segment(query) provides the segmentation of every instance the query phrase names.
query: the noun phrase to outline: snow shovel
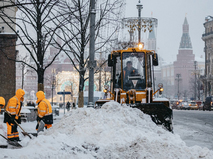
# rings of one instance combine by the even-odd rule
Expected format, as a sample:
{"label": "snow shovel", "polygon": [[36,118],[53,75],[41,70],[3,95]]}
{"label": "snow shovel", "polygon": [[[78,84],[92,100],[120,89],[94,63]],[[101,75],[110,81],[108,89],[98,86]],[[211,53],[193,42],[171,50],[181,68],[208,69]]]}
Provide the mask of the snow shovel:
{"label": "snow shovel", "polygon": [[44,130],[45,123],[44,123],[42,119],[39,123],[38,121],[39,126],[37,132],[38,134],[39,132]]}
{"label": "snow shovel", "polygon": [[[31,140],[33,138],[26,132],[24,130],[18,123],[16,120],[13,121],[21,128],[23,132],[22,133],[23,135],[27,135]],[[11,118],[11,115],[6,111],[6,112]]]}
{"label": "snow shovel", "polygon": [[[32,135],[36,137],[37,137],[39,132],[44,130],[45,123],[41,120],[42,121],[38,122],[38,126],[39,124],[38,128],[37,133],[27,133]],[[22,131],[23,135],[25,134],[23,133]]]}
{"label": "snow shovel", "polygon": [[0,135],[1,136],[8,141],[8,144],[18,147],[22,147],[22,145],[15,141],[12,141],[7,138],[1,134]]}
{"label": "snow shovel", "polygon": [[[29,132],[27,133],[36,137],[39,135],[36,133],[29,133]],[[22,133],[25,137],[26,134],[23,132]]]}

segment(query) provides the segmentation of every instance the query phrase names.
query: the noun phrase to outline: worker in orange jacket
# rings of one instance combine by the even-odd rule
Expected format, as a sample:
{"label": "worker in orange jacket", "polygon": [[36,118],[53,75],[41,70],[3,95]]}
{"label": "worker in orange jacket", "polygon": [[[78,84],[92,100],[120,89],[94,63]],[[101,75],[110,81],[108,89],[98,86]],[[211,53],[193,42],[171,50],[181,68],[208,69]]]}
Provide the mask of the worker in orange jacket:
{"label": "worker in orange jacket", "polygon": [[7,138],[12,141],[20,141],[19,137],[19,133],[17,129],[17,126],[16,121],[19,125],[21,123],[21,119],[20,115],[22,104],[22,103],[24,100],[25,91],[21,89],[19,89],[16,91],[16,95],[9,99],[9,100],[6,107],[4,115],[4,121],[7,125]]}
{"label": "worker in orange jacket", "polygon": [[3,109],[5,105],[5,99],[2,97],[0,97],[0,112],[1,114],[1,109]]}
{"label": "worker in orange jacket", "polygon": [[36,127],[36,131],[37,129],[38,131],[39,123],[41,120],[45,123],[45,128],[47,129],[51,127],[52,127],[53,122],[52,107],[50,103],[45,97],[45,95],[43,91],[39,91],[36,93],[37,99],[36,103],[38,103],[38,109],[37,107],[38,113],[37,119],[38,123]]}

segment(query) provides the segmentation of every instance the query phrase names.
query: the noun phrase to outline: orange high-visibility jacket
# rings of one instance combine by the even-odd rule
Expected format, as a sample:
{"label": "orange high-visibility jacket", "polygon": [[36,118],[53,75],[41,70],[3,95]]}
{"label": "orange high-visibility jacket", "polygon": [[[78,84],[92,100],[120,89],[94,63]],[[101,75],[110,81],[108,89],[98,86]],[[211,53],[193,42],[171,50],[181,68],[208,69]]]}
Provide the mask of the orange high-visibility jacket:
{"label": "orange high-visibility jacket", "polygon": [[41,119],[42,118],[45,116],[52,114],[52,107],[50,103],[46,98],[45,100],[45,95],[43,91],[39,91],[36,93],[37,99],[36,103],[40,103],[38,105],[38,115]]}
{"label": "orange high-visibility jacket", "polygon": [[3,109],[5,105],[5,99],[2,97],[0,97],[0,113],[2,108]]}
{"label": "orange high-visibility jacket", "polygon": [[20,102],[24,100],[24,96],[25,94],[24,90],[20,89],[19,88],[16,92],[16,95],[9,99],[8,104],[7,102],[6,110],[9,114],[14,115],[15,115],[15,119],[18,119],[20,115],[21,108],[21,104]]}

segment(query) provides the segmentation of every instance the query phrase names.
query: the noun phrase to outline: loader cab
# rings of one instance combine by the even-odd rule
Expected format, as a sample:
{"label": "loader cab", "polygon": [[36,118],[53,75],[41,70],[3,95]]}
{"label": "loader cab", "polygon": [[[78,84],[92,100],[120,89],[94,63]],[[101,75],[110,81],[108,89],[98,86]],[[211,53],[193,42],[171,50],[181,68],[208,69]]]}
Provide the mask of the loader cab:
{"label": "loader cab", "polygon": [[[116,88],[120,88],[125,91],[127,91],[131,89],[135,89],[137,91],[142,91],[146,89],[148,87],[152,87],[151,69],[151,65],[152,63],[156,65],[157,65],[157,58],[154,59],[151,53],[145,50],[141,50],[130,48],[126,50],[120,50],[116,52],[113,52],[108,58],[108,66],[114,67],[113,68],[113,80],[113,90]],[[155,62],[154,62],[150,60],[155,60]]]}
{"label": "loader cab", "polygon": [[142,52],[138,53],[130,52],[123,52],[122,55],[122,76],[122,86],[121,86],[125,92],[131,89],[139,90],[143,90],[146,88],[146,84],[145,79],[146,81],[145,70],[145,54]]}

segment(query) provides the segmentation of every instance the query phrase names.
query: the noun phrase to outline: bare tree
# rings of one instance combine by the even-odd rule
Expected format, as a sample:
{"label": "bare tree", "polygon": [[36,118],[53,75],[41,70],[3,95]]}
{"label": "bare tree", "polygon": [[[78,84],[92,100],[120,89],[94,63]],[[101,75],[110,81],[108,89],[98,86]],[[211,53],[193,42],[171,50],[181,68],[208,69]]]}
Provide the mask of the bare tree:
{"label": "bare tree", "polygon": [[[200,78],[199,77],[196,81],[194,77],[191,77],[190,80],[189,91],[188,91],[191,98],[193,98],[195,101],[197,99],[200,100],[201,98],[200,90],[202,90],[202,83]],[[195,95],[195,88],[197,92]],[[195,99],[194,98],[196,94],[196,99]]]}
{"label": "bare tree", "polygon": [[[63,19],[66,15],[71,13],[65,12],[62,14],[58,15],[58,8],[63,6],[62,0],[44,0],[46,1],[40,0],[16,0],[16,2],[13,0],[7,0],[10,2],[10,6],[16,6],[18,10],[16,17],[11,17],[4,12],[4,10],[0,10],[0,17],[5,24],[17,35],[18,39],[16,46],[22,46],[26,51],[26,55],[27,53],[35,64],[31,64],[23,60],[12,59],[7,57],[9,60],[13,60],[17,62],[21,62],[28,66],[36,72],[38,77],[38,90],[44,90],[44,73],[47,68],[52,64],[55,59],[59,54],[65,45],[57,42],[56,38],[59,36],[58,31],[60,30],[63,23]],[[49,46],[60,47],[56,53],[50,58],[52,58],[49,63],[45,63],[44,61],[47,55],[47,51],[49,48]],[[12,26],[16,24],[17,30]],[[7,56],[6,52],[4,56]]]}
{"label": "bare tree", "polygon": [[[90,31],[89,33],[90,26],[89,24],[90,20],[90,16],[91,8],[89,0],[71,0],[66,2],[66,7],[60,9],[60,16],[67,12],[71,13],[69,17],[66,18],[67,22],[69,25],[63,26],[63,30],[62,34],[61,39],[66,45],[63,50],[69,58],[72,64],[79,74],[79,100],[78,106],[83,108],[83,94],[84,82],[89,78],[85,76],[88,70],[89,56],[89,43]],[[95,36],[95,49],[96,47],[95,53],[101,52],[105,52],[110,53],[112,49],[111,45],[115,43],[116,38],[116,34],[119,28],[119,18],[122,18],[120,14],[124,4],[122,0],[114,0],[113,2],[109,0],[96,0],[96,13]],[[98,59],[101,57],[99,55],[95,55],[96,59]],[[101,70],[97,68],[95,74]],[[75,37],[71,39],[70,37]],[[101,66],[105,64],[100,64]]]}

